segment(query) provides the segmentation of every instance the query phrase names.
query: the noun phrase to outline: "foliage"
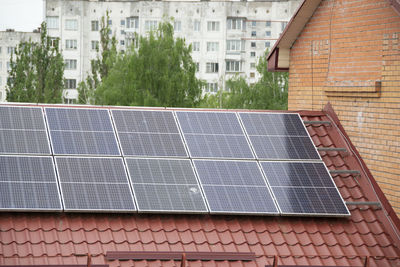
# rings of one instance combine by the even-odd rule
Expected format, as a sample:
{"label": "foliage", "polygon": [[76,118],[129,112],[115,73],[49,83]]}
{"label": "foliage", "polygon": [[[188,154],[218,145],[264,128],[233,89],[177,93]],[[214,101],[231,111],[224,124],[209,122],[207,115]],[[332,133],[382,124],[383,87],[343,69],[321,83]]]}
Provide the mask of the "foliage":
{"label": "foliage", "polygon": [[107,11],[106,16],[101,18],[100,39],[99,47],[96,48],[98,55],[96,59],[91,60],[91,71],[88,75],[85,81],[83,81],[79,84],[77,89],[79,94],[78,103],[83,104],[94,103],[94,92],[96,88],[100,85],[102,80],[107,76],[110,70],[114,65],[116,61],[117,57],[117,47],[116,49],[117,41],[115,35],[111,36],[111,29],[108,23],[109,19],[109,11]]}
{"label": "foliage", "polygon": [[[63,58],[58,47],[58,39],[52,40],[47,34],[46,22],[41,23],[41,35],[40,43],[35,43],[30,40],[27,42],[21,42],[15,50],[15,53],[11,54],[9,77],[7,81],[6,92],[7,90],[7,101],[12,102],[54,103],[58,103],[62,102],[64,63]],[[52,41],[56,43],[57,45],[52,46]]]}
{"label": "foliage", "polygon": [[287,109],[288,73],[267,72],[267,66],[266,55],[260,58],[257,66],[257,70],[261,75],[260,81],[252,85],[247,84],[246,80],[241,76],[236,76],[226,81],[226,88],[230,88],[228,92],[220,90],[216,95],[212,95],[205,98],[202,107],[240,109],[271,109],[278,110]]}
{"label": "foliage", "polygon": [[204,83],[195,77],[196,66],[191,57],[191,46],[186,46],[184,39],[178,38],[175,39],[173,35],[173,26],[168,22],[164,22],[159,24],[158,28],[154,31],[150,31],[147,36],[140,36],[137,49],[132,45],[126,53],[117,57],[114,67],[110,69],[109,74],[103,78],[102,82],[95,92],[95,96],[96,104],[117,105],[156,106],[179,107],[193,107],[198,105],[201,99],[201,89]]}

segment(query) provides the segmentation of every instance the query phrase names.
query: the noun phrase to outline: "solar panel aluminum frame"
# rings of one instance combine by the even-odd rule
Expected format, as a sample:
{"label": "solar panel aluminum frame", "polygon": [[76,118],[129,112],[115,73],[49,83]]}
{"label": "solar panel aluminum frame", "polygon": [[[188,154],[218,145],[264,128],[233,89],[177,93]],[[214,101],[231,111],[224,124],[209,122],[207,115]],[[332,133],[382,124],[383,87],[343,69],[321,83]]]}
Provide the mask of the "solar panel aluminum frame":
{"label": "solar panel aluminum frame", "polygon": [[263,161],[258,161],[258,164],[267,184],[271,191],[271,193],[277,206],[281,216],[293,216],[316,217],[349,217],[352,215],[351,214],[339,190],[330,173],[328,168],[326,166],[325,162],[301,161],[301,162],[294,160],[289,161],[289,162],[300,163],[310,164],[313,163],[322,163],[331,181],[335,186],[336,187],[310,187],[294,186],[291,188],[335,188],[345,208],[346,208],[347,214],[337,214],[315,213],[286,213],[281,210],[273,189],[272,188],[276,186],[271,186],[268,181],[267,176],[262,167],[261,166],[261,162],[288,162],[287,160],[277,160],[273,161],[269,160],[261,160]]}
{"label": "solar panel aluminum frame", "polygon": [[[286,113],[280,112],[269,113],[263,112],[236,112],[240,123],[241,124],[253,152],[255,156],[255,159],[262,161],[308,161],[312,162],[314,161],[318,162],[323,160],[317,149],[304,123],[299,114],[299,113],[290,112]],[[301,122],[307,135],[308,136],[293,136],[296,137],[308,137],[312,144],[314,148],[315,152],[319,159],[286,159],[264,158],[258,158],[258,156],[250,139],[250,136],[273,136],[271,135],[249,135],[245,127],[242,119],[240,115],[241,113],[256,114],[288,114],[297,115],[297,116]],[[290,135],[283,135],[281,136],[286,136],[290,137]]]}
{"label": "solar panel aluminum frame", "polygon": [[[121,157],[111,156],[113,157],[96,156],[98,157],[84,156],[66,156],[56,155],[58,156],[54,156],[54,160],[56,169],[57,176],[59,181],[59,189],[61,196],[62,203],[64,211],[65,212],[89,213],[137,213],[137,205],[136,200],[133,193],[132,185],[128,176],[127,170],[124,159]],[[126,174],[127,184],[135,209],[131,210],[121,209],[111,209],[113,210],[108,209],[104,210],[105,209],[66,209],[65,204],[64,195],[62,189],[62,184],[59,174],[57,162],[56,158],[94,158],[99,159],[97,158],[112,159],[120,159],[122,162],[125,174]],[[121,184],[123,183],[107,183],[109,184]],[[98,183],[85,183],[87,184],[96,184]]]}
{"label": "solar panel aluminum frame", "polygon": [[[158,109],[154,109],[147,107],[143,107],[143,110],[142,108],[138,109],[114,108],[110,108],[109,110],[111,119],[116,137],[118,142],[119,147],[121,156],[131,158],[153,158],[158,159],[163,158],[170,159],[168,158],[183,159],[188,159],[189,157],[189,152],[180,127],[179,123],[173,110]],[[185,150],[186,154],[187,155],[183,157],[181,156],[157,156],[129,155],[125,155],[123,148],[122,150],[122,145],[120,141],[119,131],[118,130],[116,126],[115,119],[112,111],[115,111],[113,110],[132,111],[137,111],[158,112],[167,112],[171,113],[176,124],[178,131],[176,134],[179,135],[181,141]],[[142,133],[146,133],[148,132],[144,132]],[[173,134],[175,133],[170,133]]]}
{"label": "solar panel aluminum frame", "polygon": [[[114,127],[113,121],[110,113],[109,109],[103,108],[88,108],[68,107],[62,106],[58,107],[54,106],[46,106],[44,109],[45,116],[46,118],[45,122],[48,130],[48,137],[50,141],[51,150],[53,156],[68,157],[68,156],[75,157],[117,157],[122,155],[119,140],[116,135],[116,130]],[[118,149],[118,155],[107,155],[101,154],[103,155],[93,154],[55,154],[53,147],[53,140],[52,140],[50,132],[52,131],[48,122],[46,110],[47,108],[50,109],[64,109],[85,110],[102,110],[106,111],[110,120],[112,131],[79,131],[82,132],[112,132],[115,141]],[[58,131],[62,132],[62,130],[55,130]],[[70,131],[73,132],[80,132],[78,131]]]}
{"label": "solar panel aluminum frame", "polygon": [[[45,133],[46,134],[47,146],[49,153],[9,153],[11,152],[4,153],[0,153],[0,155],[23,155],[27,156],[32,155],[39,155],[43,156],[47,155],[49,156],[53,154],[52,145],[51,147],[50,138],[48,131],[47,119],[45,115],[44,110],[42,107],[34,106],[19,106],[7,105],[3,105],[1,106],[8,107],[25,108],[29,108],[40,109],[43,121],[43,126],[44,126],[43,130]],[[1,129],[4,130],[9,130],[13,131],[18,130],[23,131],[27,129]],[[39,132],[42,130],[33,130]]]}
{"label": "solar panel aluminum frame", "polygon": [[[133,195],[138,213],[151,214],[149,213],[160,214],[208,214],[210,211],[206,198],[198,178],[195,168],[191,159],[181,158],[175,158],[177,157],[172,158],[158,157],[159,158],[153,157],[134,157],[128,156],[130,157],[124,157],[124,162],[133,193]],[[185,160],[189,161],[195,177],[197,182],[197,186],[199,187],[202,198],[203,203],[207,209],[206,211],[192,210],[194,211],[180,210],[144,210],[140,209],[139,201],[136,196],[135,187],[133,182],[131,176],[126,160],[131,158],[134,159],[143,159],[166,160]],[[191,184],[183,184],[186,185],[193,185]]]}
{"label": "solar panel aluminum frame", "polygon": [[[179,110],[175,110],[174,113],[175,118],[176,116],[176,121],[178,125],[179,130],[183,139],[183,141],[190,159],[203,159],[207,160],[208,159],[229,160],[251,160],[256,159],[256,155],[252,146],[247,136],[247,134],[245,130],[237,113],[238,112],[233,112],[219,111],[215,112],[207,110],[199,110],[201,111],[193,110],[188,110],[183,109]],[[208,157],[193,157],[191,153],[186,139],[185,134],[182,129],[181,125],[177,117],[177,112],[194,112],[215,113],[226,113],[230,114],[233,113],[238,121],[244,137],[248,145],[253,157],[251,158],[226,158],[220,157],[222,158]],[[230,136],[242,136],[240,135],[234,134],[230,134]],[[221,135],[223,134],[208,134],[210,135]]]}
{"label": "solar panel aluminum frame", "polygon": [[[243,160],[233,159],[235,160],[229,159],[230,160],[224,159],[191,159],[194,170],[199,183],[199,185],[204,195],[204,198],[206,202],[206,205],[211,215],[240,215],[263,216],[279,216],[281,215],[280,210],[276,202],[275,196],[273,195],[268,183],[266,180],[262,170],[260,166],[256,160]],[[211,211],[210,205],[205,193],[205,191],[201,182],[196,166],[193,161],[193,160],[200,161],[207,161],[211,160],[216,161],[229,161],[250,162],[254,162],[256,163],[264,182],[265,186],[265,187],[271,196],[275,207],[278,212],[277,213],[271,212],[239,212],[227,211],[229,212],[223,211]],[[259,187],[261,188],[263,186],[250,186],[253,187]],[[219,186],[223,186],[225,185],[221,185]]]}
{"label": "solar panel aluminum frame", "polygon": [[[0,211],[21,212],[62,212],[63,210],[63,203],[62,198],[59,181],[58,178],[55,166],[54,159],[52,156],[41,156],[43,155],[37,156],[23,155],[23,157],[40,158],[50,158],[52,163],[52,168],[55,180],[54,182],[57,188],[58,203],[60,208],[61,209],[30,209],[22,208],[4,209],[0,208]],[[40,183],[31,181],[30,184],[53,184],[49,182],[40,182]],[[15,155],[0,155],[0,157],[19,157],[21,156]],[[25,182],[18,182],[22,184]],[[1,184],[3,182],[0,182],[0,186]],[[11,182],[13,181],[8,181]]]}

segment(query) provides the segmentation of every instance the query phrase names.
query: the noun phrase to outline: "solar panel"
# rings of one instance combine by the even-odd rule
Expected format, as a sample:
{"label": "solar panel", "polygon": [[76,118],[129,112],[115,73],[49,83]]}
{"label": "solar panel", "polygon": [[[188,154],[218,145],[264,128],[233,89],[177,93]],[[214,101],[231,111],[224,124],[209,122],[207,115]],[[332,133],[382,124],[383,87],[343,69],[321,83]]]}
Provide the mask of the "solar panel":
{"label": "solar panel", "polygon": [[126,156],[139,156],[162,157],[187,157],[187,154],[175,120],[172,111],[129,110],[112,110],[112,113],[123,153]]}
{"label": "solar panel", "polygon": [[55,157],[60,182],[62,197],[63,195],[64,209],[67,211],[106,211],[111,212],[122,211],[127,212],[136,210],[129,182],[124,166],[122,158],[108,157],[109,158],[77,157]]}
{"label": "solar panel", "polygon": [[350,214],[339,192],[325,166],[323,162],[287,162],[272,161],[268,162],[261,162],[261,166],[267,178],[268,182],[275,197],[282,214],[287,215],[313,215],[336,216],[345,216]]}
{"label": "solar panel", "polygon": [[42,111],[42,109],[38,107],[27,107],[5,106],[0,106],[0,154],[27,154],[50,155],[50,149]]}
{"label": "solar panel", "polygon": [[196,158],[225,158],[248,159],[253,159],[254,157],[240,124],[235,113],[223,112],[202,112],[176,111],[177,118],[182,130],[191,157]]}
{"label": "solar panel", "polygon": [[144,212],[168,212],[203,213],[208,212],[190,160],[186,159],[162,159],[126,158],[126,163],[133,186],[139,211]]}
{"label": "solar panel", "polygon": [[253,161],[203,160],[195,160],[193,161],[211,213],[218,214],[218,213],[233,214],[259,214],[257,215],[279,214],[278,210],[266,183],[258,166],[257,162]]}
{"label": "solar panel", "polygon": [[284,159],[303,160],[319,160],[321,159],[311,140],[299,115],[295,114],[263,113],[249,113],[241,112],[239,115],[253,148],[257,159],[266,160],[280,160]]}
{"label": "solar panel", "polygon": [[59,108],[45,108],[46,113],[54,155],[104,155],[115,156],[120,154],[118,146],[108,111],[103,109]]}
{"label": "solar panel", "polygon": [[52,157],[34,156],[0,156],[0,210],[12,210],[53,211],[62,210],[60,196],[58,189],[57,181]]}

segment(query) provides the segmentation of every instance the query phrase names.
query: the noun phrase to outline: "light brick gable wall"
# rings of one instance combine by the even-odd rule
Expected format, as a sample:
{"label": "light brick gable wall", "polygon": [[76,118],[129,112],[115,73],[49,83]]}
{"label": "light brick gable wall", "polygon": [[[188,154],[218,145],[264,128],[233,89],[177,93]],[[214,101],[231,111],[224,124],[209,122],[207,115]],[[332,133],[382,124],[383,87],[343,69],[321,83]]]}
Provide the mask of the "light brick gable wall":
{"label": "light brick gable wall", "polygon": [[290,51],[289,85],[289,110],[305,109],[320,110],[328,101],[332,104],[347,132],[397,213],[400,214],[400,52],[399,48],[400,24],[400,17],[390,5],[389,0],[323,0],[299,36]]}

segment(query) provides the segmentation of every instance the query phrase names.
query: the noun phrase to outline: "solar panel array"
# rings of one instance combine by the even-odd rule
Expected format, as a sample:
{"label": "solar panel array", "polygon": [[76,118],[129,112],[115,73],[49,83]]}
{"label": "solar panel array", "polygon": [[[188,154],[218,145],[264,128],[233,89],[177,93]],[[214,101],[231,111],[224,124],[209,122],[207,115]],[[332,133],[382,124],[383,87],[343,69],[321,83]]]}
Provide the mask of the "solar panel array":
{"label": "solar panel array", "polygon": [[298,114],[279,114],[271,113],[151,110],[124,109],[0,106],[0,210],[95,212],[203,213],[222,214],[276,215],[345,216],[350,214],[331,177],[316,150]]}

